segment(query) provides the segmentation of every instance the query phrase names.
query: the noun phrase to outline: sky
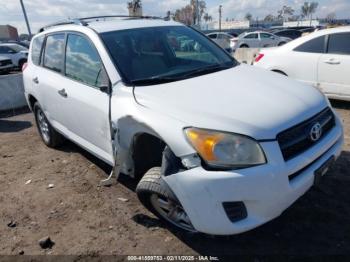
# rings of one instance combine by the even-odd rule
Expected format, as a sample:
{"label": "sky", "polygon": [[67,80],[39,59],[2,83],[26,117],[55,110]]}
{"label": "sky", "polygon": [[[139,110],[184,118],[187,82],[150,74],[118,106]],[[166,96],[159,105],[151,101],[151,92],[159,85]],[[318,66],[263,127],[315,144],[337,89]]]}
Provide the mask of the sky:
{"label": "sky", "polygon": [[[40,27],[53,22],[68,18],[92,16],[98,15],[127,14],[126,0],[23,0],[25,7],[26,7],[32,30],[35,33]],[[216,20],[218,16],[218,8],[220,4],[223,6],[223,19],[229,18],[242,19],[248,11],[255,18],[263,18],[269,14],[276,14],[279,9],[284,5],[291,5],[296,11],[297,15],[300,11],[300,6],[306,1],[302,0],[206,0],[208,13]],[[18,28],[19,33],[25,33],[27,32],[19,0],[0,0],[0,24],[9,24]],[[144,15],[164,16],[168,10],[173,11],[188,4],[190,0],[142,0]],[[318,17],[323,17],[332,12],[336,13],[337,18],[350,18],[350,0],[318,0],[319,7],[315,15]]]}

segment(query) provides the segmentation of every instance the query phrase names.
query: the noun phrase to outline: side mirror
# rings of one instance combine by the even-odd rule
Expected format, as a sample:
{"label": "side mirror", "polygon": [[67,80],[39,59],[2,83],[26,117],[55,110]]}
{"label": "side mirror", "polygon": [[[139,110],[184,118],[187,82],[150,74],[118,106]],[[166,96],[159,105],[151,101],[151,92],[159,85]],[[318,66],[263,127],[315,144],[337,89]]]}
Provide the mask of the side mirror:
{"label": "side mirror", "polygon": [[102,85],[104,86],[100,86],[99,88],[101,92],[108,94],[110,94],[110,88],[111,90],[110,85]]}

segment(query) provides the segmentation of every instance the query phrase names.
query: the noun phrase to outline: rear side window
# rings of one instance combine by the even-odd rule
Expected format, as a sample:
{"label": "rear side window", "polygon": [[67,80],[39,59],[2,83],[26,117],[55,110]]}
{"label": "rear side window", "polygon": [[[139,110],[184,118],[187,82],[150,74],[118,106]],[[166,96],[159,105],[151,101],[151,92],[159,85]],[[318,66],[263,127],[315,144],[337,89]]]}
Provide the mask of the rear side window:
{"label": "rear side window", "polygon": [[108,85],[108,78],[102,63],[96,49],[85,37],[79,35],[69,34],[67,42],[66,57],[65,70],[66,76],[70,78],[85,84],[95,87],[99,87]]}
{"label": "rear side window", "polygon": [[254,33],[253,34],[249,34],[243,38],[247,39],[258,39],[258,34]]}
{"label": "rear side window", "polygon": [[338,34],[333,34],[329,36],[328,53],[333,54],[339,54],[350,55],[350,33],[342,33]]}
{"label": "rear side window", "polygon": [[56,34],[54,35],[49,35],[46,40],[46,44],[44,58],[44,67],[45,67],[54,71],[58,72],[62,72],[62,68],[64,55],[65,34]]}
{"label": "rear side window", "polygon": [[217,38],[217,34],[211,34],[207,36],[212,39],[216,39]]}
{"label": "rear side window", "polygon": [[317,53],[324,53],[325,47],[325,36],[321,36],[321,37],[316,38],[308,41],[294,49],[294,51],[300,52]]}
{"label": "rear side window", "polygon": [[33,41],[32,45],[31,56],[32,60],[35,65],[39,65],[40,63],[40,58],[42,47],[43,42],[44,40],[44,36],[39,36],[41,37],[36,37]]}
{"label": "rear side window", "polygon": [[261,33],[260,36],[262,39],[268,39],[273,37],[273,35],[265,33]]}

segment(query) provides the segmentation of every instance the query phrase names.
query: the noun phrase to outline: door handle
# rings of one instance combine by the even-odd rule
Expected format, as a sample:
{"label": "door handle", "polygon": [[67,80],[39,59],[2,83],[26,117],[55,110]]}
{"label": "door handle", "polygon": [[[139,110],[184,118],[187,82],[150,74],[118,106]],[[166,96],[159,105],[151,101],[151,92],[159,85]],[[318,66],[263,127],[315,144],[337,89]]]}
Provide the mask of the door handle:
{"label": "door handle", "polygon": [[65,89],[61,89],[63,90],[60,90],[59,89],[58,94],[65,98],[69,95],[66,93]]}
{"label": "door handle", "polygon": [[327,64],[334,65],[338,65],[342,63],[338,60],[332,59],[328,59],[330,60],[323,61]]}
{"label": "door handle", "polygon": [[38,77],[33,78],[32,80],[35,84],[39,84],[39,82]]}

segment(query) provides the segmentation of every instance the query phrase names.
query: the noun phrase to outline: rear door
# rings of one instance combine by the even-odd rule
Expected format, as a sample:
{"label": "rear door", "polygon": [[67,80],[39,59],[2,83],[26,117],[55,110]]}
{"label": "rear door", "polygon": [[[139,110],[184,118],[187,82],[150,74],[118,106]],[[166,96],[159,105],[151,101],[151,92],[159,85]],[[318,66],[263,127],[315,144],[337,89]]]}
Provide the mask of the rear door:
{"label": "rear door", "polygon": [[[247,35],[246,35],[243,40],[243,42],[247,44],[249,48],[259,48],[260,46],[260,41],[258,33],[251,33]],[[241,43],[240,47],[242,45]]]}
{"label": "rear door", "polygon": [[325,36],[321,36],[310,40],[296,47],[288,57],[285,62],[288,66],[288,76],[311,85],[318,87],[318,63],[321,57],[325,53],[326,45],[327,41]]}
{"label": "rear door", "polygon": [[107,74],[97,50],[87,36],[77,33],[68,33],[67,38],[64,71],[65,77],[62,78],[61,82],[64,87],[66,95],[65,100],[68,123],[71,138],[90,151],[96,154],[104,160],[108,162],[113,163],[109,118],[109,93],[101,91],[104,88],[108,89],[110,85]]}
{"label": "rear door", "polygon": [[268,47],[275,46],[276,44],[276,37],[271,34],[265,33],[260,33],[261,46],[259,47]]}
{"label": "rear door", "polygon": [[323,55],[319,61],[318,72],[318,79],[320,87],[327,95],[343,96],[350,97],[350,79],[349,75],[350,71],[350,33],[338,33],[329,35],[328,39],[328,44],[327,53]]}
{"label": "rear door", "polygon": [[43,52],[42,67],[37,67],[33,78],[33,82],[40,90],[40,102],[46,116],[52,125],[62,133],[67,134],[68,130],[67,103],[64,93],[66,87],[62,80],[63,67],[65,44],[65,33],[56,33],[47,35],[45,42],[45,47]]}

